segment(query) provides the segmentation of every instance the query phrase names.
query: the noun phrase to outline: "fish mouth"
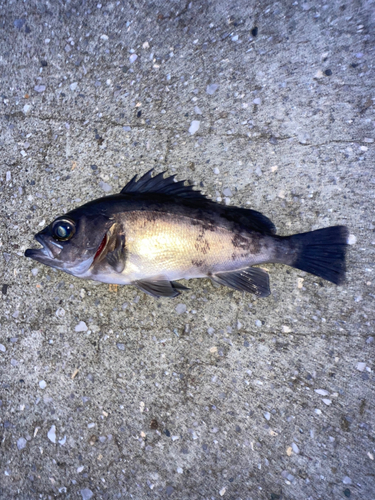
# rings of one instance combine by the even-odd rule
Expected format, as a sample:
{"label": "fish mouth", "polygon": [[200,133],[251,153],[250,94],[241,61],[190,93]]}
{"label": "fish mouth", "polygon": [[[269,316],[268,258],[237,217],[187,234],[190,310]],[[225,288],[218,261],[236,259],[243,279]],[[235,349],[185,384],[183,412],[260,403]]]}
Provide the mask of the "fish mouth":
{"label": "fish mouth", "polygon": [[[26,249],[24,256],[39,261],[50,259],[51,260],[55,258],[61,251],[63,247],[56,242],[48,241],[39,233],[33,238],[43,247],[36,249]],[[57,248],[50,246],[52,245],[56,246]]]}

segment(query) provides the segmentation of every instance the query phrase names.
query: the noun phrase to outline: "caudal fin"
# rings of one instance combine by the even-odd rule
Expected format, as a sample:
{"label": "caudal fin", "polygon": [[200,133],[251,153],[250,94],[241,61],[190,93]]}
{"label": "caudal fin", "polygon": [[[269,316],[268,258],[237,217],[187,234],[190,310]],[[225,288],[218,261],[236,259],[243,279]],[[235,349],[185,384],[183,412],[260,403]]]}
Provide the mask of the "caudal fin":
{"label": "caudal fin", "polygon": [[315,275],[338,285],[344,282],[346,269],[345,258],[348,236],[348,229],[344,226],[335,226],[290,236],[289,238],[296,253],[296,258],[291,266]]}

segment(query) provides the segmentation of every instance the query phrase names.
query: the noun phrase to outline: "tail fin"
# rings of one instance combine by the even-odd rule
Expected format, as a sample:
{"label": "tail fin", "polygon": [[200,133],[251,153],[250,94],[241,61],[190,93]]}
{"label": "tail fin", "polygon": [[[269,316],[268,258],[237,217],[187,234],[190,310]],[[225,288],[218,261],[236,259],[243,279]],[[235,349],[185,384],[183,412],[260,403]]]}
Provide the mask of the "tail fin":
{"label": "tail fin", "polygon": [[296,257],[293,263],[291,263],[292,267],[308,272],[338,285],[344,282],[346,268],[345,261],[345,257],[348,235],[348,229],[344,226],[334,226],[326,228],[290,236],[290,240],[296,252]]}

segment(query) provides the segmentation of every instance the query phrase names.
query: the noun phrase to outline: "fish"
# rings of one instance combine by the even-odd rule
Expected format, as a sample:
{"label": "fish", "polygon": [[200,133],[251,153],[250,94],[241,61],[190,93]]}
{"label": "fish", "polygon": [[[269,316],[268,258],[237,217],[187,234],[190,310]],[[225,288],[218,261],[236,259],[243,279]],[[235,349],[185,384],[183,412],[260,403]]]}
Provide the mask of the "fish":
{"label": "fish", "polygon": [[223,205],[211,200],[185,181],[176,181],[175,175],[164,177],[165,171],[153,176],[152,169],[139,178],[136,174],[119,193],[93,200],[58,217],[34,236],[42,248],[26,249],[25,256],[46,265],[80,278],[118,285],[132,285],[154,297],[175,297],[188,288],[178,281],[182,279],[209,278],[215,282],[233,289],[254,294],[259,297],[267,297],[270,293],[269,274],[261,267],[253,267],[268,263],[281,263],[317,276],[338,285],[344,283],[346,268],[345,258],[348,241],[348,228],[340,225],[288,236],[277,235],[275,225],[264,215],[252,209]]}

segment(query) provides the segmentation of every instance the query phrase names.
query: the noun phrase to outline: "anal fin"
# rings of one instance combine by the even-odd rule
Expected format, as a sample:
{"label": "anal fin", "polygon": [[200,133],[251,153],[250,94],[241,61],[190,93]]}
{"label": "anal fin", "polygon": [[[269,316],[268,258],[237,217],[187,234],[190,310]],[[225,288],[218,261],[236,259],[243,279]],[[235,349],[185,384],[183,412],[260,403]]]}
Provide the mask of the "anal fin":
{"label": "anal fin", "polygon": [[171,283],[174,289],[183,291],[190,290],[189,288],[183,285],[176,281],[172,281]]}
{"label": "anal fin", "polygon": [[126,264],[127,254],[125,243],[125,234],[118,234],[116,241],[116,246],[114,250],[106,255],[106,259],[109,265],[118,273],[122,273],[124,269]]}
{"label": "anal fin", "polygon": [[139,280],[132,283],[134,285],[144,292],[153,297],[175,297],[181,294],[179,290],[187,290],[189,289],[177,282],[171,282],[167,280]]}
{"label": "anal fin", "polygon": [[219,273],[212,276],[212,280],[236,290],[252,293],[260,297],[265,297],[270,295],[269,274],[260,268],[251,267],[230,272]]}

